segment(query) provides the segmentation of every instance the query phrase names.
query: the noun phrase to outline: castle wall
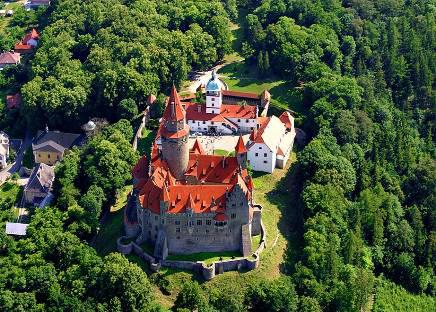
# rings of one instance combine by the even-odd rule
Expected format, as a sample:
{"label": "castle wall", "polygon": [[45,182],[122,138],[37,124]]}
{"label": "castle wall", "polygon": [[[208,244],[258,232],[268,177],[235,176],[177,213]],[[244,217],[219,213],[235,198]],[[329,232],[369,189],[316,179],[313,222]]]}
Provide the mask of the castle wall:
{"label": "castle wall", "polygon": [[158,238],[159,230],[162,229],[166,234],[168,250],[169,254],[188,254],[202,252],[236,251],[241,249],[242,234],[241,229],[242,225],[250,223],[249,203],[240,187],[236,185],[233,190],[227,197],[226,212],[228,219],[226,226],[219,226],[219,223],[214,221],[215,212],[210,213],[190,214],[185,213],[171,214],[168,213],[156,214],[147,209],[142,209],[138,204],[138,217],[142,229],[141,234],[141,238],[155,244]]}

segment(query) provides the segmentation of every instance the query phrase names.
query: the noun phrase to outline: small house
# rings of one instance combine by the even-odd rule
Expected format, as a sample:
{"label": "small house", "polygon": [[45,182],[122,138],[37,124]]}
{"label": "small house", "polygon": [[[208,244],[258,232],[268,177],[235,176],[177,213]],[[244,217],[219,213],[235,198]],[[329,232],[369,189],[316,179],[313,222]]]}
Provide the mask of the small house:
{"label": "small house", "polygon": [[81,134],[65,133],[57,131],[49,131],[47,127],[44,131],[39,131],[34,139],[32,144],[32,148],[35,160],[35,163],[42,163],[50,165],[54,165],[58,161],[62,160],[66,150],[71,149],[72,146],[77,144],[81,137]]}
{"label": "small house", "polygon": [[21,56],[20,53],[15,52],[11,51],[13,52],[5,52],[0,54],[0,70],[1,70],[9,66],[20,64],[21,60]]}
{"label": "small house", "polygon": [[52,185],[55,177],[54,171],[54,167],[41,163],[35,166],[24,189],[24,195],[26,204],[31,204],[37,206],[41,204],[47,196],[51,196]]}

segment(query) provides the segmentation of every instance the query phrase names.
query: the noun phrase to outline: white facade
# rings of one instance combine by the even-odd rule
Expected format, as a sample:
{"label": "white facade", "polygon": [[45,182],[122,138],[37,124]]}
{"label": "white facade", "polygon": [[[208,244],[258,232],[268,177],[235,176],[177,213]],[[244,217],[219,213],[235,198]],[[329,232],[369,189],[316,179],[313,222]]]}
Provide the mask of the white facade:
{"label": "white facade", "polygon": [[221,91],[207,91],[206,94],[206,113],[211,114],[220,114],[221,111],[222,99]]}
{"label": "white facade", "polygon": [[5,168],[7,165],[7,161],[9,157],[9,137],[4,132],[0,132],[0,168]]}
{"label": "white facade", "polygon": [[[236,131],[237,131],[237,127],[232,127],[230,123],[222,122],[217,122],[208,120],[204,121],[191,120],[187,120],[187,122],[190,127],[191,132],[199,132],[203,133],[210,132],[214,132],[224,134],[231,134],[233,133],[232,129]],[[224,126],[224,124],[228,124],[228,127]]]}
{"label": "white facade", "polygon": [[260,171],[270,173],[272,173],[276,165],[276,152],[272,151],[266,144],[262,143],[254,143],[248,150],[247,156],[250,165],[254,171]]}

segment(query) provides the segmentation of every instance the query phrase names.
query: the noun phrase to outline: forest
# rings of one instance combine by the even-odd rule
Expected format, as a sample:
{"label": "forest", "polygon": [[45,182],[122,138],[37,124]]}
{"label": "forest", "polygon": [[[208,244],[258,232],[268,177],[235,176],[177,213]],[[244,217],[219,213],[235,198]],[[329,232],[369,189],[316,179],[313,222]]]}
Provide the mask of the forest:
{"label": "forest", "polygon": [[210,68],[231,51],[229,22],[242,17],[245,41],[241,43],[241,51],[248,65],[257,67],[264,76],[277,76],[289,82],[302,93],[303,111],[298,117],[299,125],[308,135],[308,144],[298,147],[295,169],[302,188],[299,198],[302,218],[298,259],[284,258],[282,277],[272,280],[260,280],[235,294],[221,288],[208,293],[198,282],[186,283],[175,300],[173,311],[370,311],[430,311],[434,311],[436,286],[434,277],[436,239],[435,232],[436,182],[435,139],[435,20],[436,8],[434,0],[233,0],[219,1],[89,0],[56,0],[49,10],[41,44],[28,68],[3,72],[0,82],[13,88],[21,81],[24,104],[19,113],[35,129],[47,123],[52,127],[72,130],[93,117],[103,117],[114,123],[79,149],[75,149],[57,166],[55,190],[57,197],[55,207],[36,212],[29,227],[27,238],[18,241],[0,233],[0,311],[165,311],[157,302],[151,278],[139,267],[117,253],[100,257],[88,242],[98,229],[100,214],[112,203],[110,199],[130,178],[130,169],[139,156],[129,148],[133,130],[128,120],[144,107],[147,94],[165,93],[173,83],[180,86],[190,71]]}

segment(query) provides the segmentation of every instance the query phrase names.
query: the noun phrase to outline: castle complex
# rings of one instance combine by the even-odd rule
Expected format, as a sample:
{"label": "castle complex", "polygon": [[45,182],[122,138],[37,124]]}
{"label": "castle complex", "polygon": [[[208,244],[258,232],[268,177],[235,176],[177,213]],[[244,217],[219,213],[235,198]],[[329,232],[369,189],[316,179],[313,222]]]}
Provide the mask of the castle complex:
{"label": "castle complex", "polygon": [[[159,133],[161,144],[160,148],[154,143],[150,158],[143,156],[133,169],[135,195],[134,199],[136,209],[127,210],[125,221],[132,231],[139,231],[139,240],[148,242],[154,245],[154,258],[165,259],[168,254],[186,254],[204,252],[240,251],[244,257],[251,254],[251,236],[261,234],[261,208],[253,203],[253,183],[247,169],[247,150],[241,136],[235,147],[235,156],[226,156],[206,155],[198,140],[189,150],[188,139],[192,123],[187,123],[187,117],[192,111],[191,105],[183,105],[175,88],[173,87],[164,112]],[[206,112],[199,112],[213,116],[225,108],[218,95],[219,90],[210,90],[206,102]],[[256,121],[256,106],[248,106],[249,109],[244,108],[244,114],[253,110],[253,116]]]}

